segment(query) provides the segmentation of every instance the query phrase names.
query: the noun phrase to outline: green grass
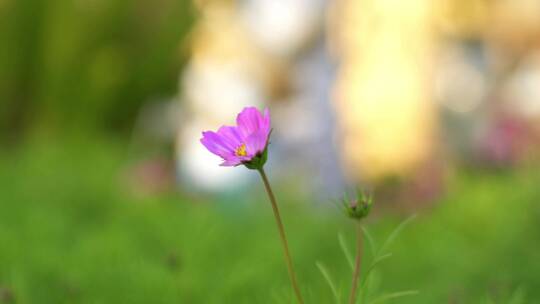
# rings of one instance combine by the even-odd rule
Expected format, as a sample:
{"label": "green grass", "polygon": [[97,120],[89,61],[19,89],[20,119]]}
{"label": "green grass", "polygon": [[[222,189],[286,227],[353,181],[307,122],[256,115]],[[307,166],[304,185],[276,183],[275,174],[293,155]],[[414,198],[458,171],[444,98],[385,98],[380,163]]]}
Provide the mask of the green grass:
{"label": "green grass", "polygon": [[[130,194],[122,180],[127,164],[125,147],[115,142],[82,139],[78,141],[29,143],[0,155],[0,301],[8,289],[18,303],[293,303],[287,275],[270,208],[260,185],[234,197],[207,197],[175,192],[141,198]],[[514,303],[511,298],[524,297],[526,303],[538,303],[540,299],[540,179],[533,169],[508,172],[486,172],[464,171],[451,180],[446,195],[431,209],[419,211],[418,216],[400,235],[388,249],[394,254],[374,272],[370,286],[374,297],[405,290],[418,290],[419,294],[394,300],[387,303]],[[282,211],[300,281],[308,303],[332,303],[334,296],[316,265],[317,260],[322,263],[346,300],[351,275],[348,264],[340,248],[337,235],[343,233],[351,249],[354,244],[351,223],[339,215],[336,208],[315,207],[309,204],[296,204],[302,199],[289,189],[278,187],[275,192],[282,204]],[[389,214],[370,219],[367,226],[379,244],[403,218]],[[366,263],[372,258],[367,254]]]}

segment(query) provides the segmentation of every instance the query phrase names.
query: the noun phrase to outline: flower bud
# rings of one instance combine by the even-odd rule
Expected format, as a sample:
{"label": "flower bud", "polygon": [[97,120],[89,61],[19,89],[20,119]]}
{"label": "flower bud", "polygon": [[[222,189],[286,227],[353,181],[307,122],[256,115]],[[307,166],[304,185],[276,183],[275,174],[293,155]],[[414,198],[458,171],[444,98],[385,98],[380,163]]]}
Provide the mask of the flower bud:
{"label": "flower bud", "polygon": [[356,198],[350,199],[346,196],[342,201],[344,210],[348,217],[353,218],[353,219],[360,220],[368,215],[369,215],[373,202],[372,195],[366,196],[363,192],[360,198]]}

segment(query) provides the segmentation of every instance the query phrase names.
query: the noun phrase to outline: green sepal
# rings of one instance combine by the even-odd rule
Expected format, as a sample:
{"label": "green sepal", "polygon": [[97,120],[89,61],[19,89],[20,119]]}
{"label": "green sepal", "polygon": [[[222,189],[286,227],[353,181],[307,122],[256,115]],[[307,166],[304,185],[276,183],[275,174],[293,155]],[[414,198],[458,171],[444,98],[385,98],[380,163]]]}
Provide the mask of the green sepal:
{"label": "green sepal", "polygon": [[250,169],[254,170],[258,170],[262,169],[267,160],[268,149],[268,145],[267,145],[262,153],[256,155],[249,161],[243,162],[243,165]]}

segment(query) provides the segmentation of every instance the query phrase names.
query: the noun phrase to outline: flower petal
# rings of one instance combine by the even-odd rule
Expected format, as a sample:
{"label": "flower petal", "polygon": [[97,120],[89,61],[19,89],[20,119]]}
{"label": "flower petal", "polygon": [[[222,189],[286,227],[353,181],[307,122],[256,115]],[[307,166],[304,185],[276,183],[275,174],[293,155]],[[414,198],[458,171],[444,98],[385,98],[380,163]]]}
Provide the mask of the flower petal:
{"label": "flower petal", "polygon": [[247,138],[248,136],[261,129],[265,123],[262,115],[258,109],[254,107],[246,107],[239,113],[236,120],[238,128],[243,138]]}
{"label": "flower petal", "polygon": [[232,159],[226,160],[219,166],[237,166],[241,164],[242,164],[243,159],[242,161],[240,158],[236,158]]}
{"label": "flower petal", "polygon": [[200,141],[209,151],[225,159],[227,159],[234,155],[234,151],[235,147],[232,143],[226,140],[213,131],[207,131],[202,133],[203,137]]}
{"label": "flower petal", "polygon": [[246,140],[246,150],[247,154],[250,158],[250,159],[256,155],[263,152],[267,145],[268,138],[268,134],[264,130],[260,130],[250,135]]}
{"label": "flower petal", "polygon": [[228,145],[233,151],[237,149],[244,141],[237,127],[229,126],[221,126],[217,132],[218,136],[220,136],[224,142],[226,142]]}
{"label": "flower petal", "polygon": [[271,131],[271,122],[270,113],[268,108],[265,108],[264,113],[263,122],[261,128],[261,129],[266,135],[267,141]]}

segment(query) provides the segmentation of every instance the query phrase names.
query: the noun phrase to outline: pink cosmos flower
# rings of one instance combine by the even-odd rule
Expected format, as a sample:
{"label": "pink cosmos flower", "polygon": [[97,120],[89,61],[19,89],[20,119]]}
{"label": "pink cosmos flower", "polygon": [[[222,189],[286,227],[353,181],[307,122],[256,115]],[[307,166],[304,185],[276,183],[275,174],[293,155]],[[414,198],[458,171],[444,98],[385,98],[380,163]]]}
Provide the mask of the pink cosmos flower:
{"label": "pink cosmos flower", "polygon": [[237,166],[242,164],[251,169],[261,169],[266,160],[266,150],[271,131],[269,110],[265,109],[264,114],[254,107],[246,107],[238,115],[236,120],[237,126],[221,126],[217,132],[207,131],[202,133],[201,143],[211,152],[219,156],[224,160],[221,166]]}

